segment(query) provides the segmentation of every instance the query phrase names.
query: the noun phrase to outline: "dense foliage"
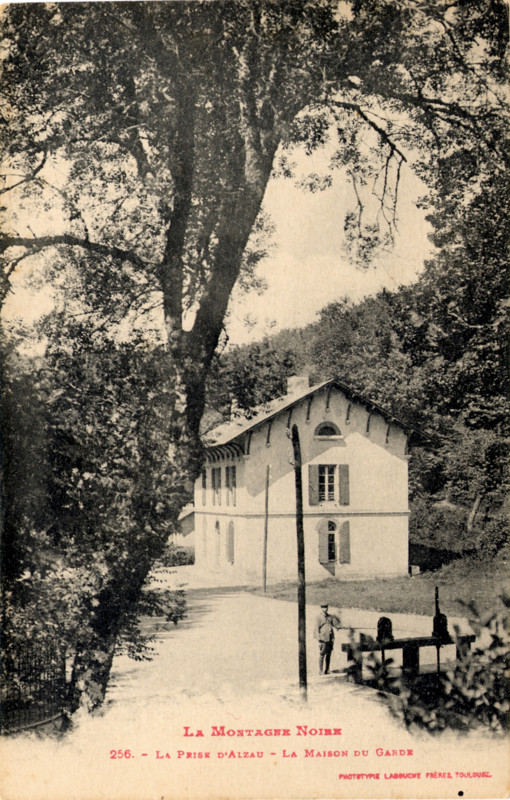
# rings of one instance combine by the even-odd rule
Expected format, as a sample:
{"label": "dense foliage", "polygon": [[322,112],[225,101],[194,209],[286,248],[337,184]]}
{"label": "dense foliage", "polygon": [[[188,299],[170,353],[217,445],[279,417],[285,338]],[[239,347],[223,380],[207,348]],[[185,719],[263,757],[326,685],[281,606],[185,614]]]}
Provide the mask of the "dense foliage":
{"label": "dense foliage", "polygon": [[[90,328],[82,323],[73,330],[54,314],[43,325],[49,340],[45,357],[20,363],[14,351],[5,361],[3,392],[4,458],[9,466],[5,479],[6,513],[4,521],[4,644],[7,650],[29,636],[32,642],[56,641],[75,665],[105,633],[103,594],[108,593],[108,609],[122,608],[121,623],[109,643],[108,655],[111,659],[119,642],[136,658],[147,650],[138,622],[139,615],[156,614],[177,622],[185,613],[183,594],[146,588],[140,593],[137,589],[141,577],[161,554],[174,527],[175,508],[186,494],[186,487],[179,483],[167,456],[166,429],[170,423],[172,385],[168,378],[166,360],[161,348],[154,350],[90,338]],[[132,592],[117,588],[128,569]],[[76,702],[76,676],[69,687],[71,708]]]}

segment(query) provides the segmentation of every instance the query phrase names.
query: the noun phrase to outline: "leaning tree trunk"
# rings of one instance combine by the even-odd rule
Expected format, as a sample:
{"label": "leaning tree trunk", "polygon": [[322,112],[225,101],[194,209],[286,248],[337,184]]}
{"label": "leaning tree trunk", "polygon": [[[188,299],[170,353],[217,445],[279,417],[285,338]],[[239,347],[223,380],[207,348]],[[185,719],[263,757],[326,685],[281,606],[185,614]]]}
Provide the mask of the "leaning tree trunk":
{"label": "leaning tree trunk", "polygon": [[74,659],[71,680],[68,691],[67,706],[71,714],[81,708],[90,711],[101,705],[104,700],[109,680],[116,645],[117,635],[112,633],[108,635],[89,636],[86,641],[79,641]]}
{"label": "leaning tree trunk", "polygon": [[96,598],[88,620],[83,626],[82,635],[77,643],[68,693],[68,709],[72,713],[81,708],[90,711],[102,704],[107,688],[118,638],[132,603],[136,601],[151,566],[149,562],[144,565],[140,564],[135,575],[129,567],[137,566],[129,562],[129,557],[125,567],[124,578],[119,574],[112,576]]}

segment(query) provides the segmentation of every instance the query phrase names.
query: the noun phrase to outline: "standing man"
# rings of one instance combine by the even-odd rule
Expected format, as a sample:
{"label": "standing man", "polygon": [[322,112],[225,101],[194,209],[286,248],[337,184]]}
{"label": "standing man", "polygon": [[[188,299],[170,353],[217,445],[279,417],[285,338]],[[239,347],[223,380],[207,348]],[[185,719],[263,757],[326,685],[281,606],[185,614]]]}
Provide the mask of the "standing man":
{"label": "standing man", "polygon": [[328,604],[321,604],[321,611],[316,619],[314,630],[314,638],[318,640],[319,646],[319,670],[320,674],[328,674],[330,665],[331,654],[334,646],[334,629],[341,629],[341,622],[339,617],[333,614],[328,614]]}

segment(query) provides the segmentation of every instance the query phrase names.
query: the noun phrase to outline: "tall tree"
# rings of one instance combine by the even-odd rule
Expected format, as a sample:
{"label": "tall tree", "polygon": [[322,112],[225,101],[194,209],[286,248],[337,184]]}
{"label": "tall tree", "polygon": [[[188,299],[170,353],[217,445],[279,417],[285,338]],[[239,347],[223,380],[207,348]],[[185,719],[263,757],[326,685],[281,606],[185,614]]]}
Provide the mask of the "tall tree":
{"label": "tall tree", "polygon": [[[364,260],[384,237],[378,222],[364,227],[363,188],[374,187],[389,233],[394,223],[399,170],[404,160],[403,143],[418,143],[420,129],[431,155],[454,148],[468,136],[478,154],[500,146],[486,122],[498,113],[497,63],[505,21],[503,0],[486,0],[481,4],[386,0],[355,0],[350,6],[326,0],[235,2],[47,4],[11,5],[4,11],[4,36],[8,40],[3,79],[8,168],[3,191],[10,193],[9,218],[0,245],[4,257],[2,279],[4,293],[18,265],[42,252],[58,266],[72,261],[80,271],[88,293],[79,309],[101,326],[132,322],[134,313],[162,304],[168,376],[173,389],[168,395],[168,474],[178,493],[200,468],[199,426],[204,407],[206,377],[220,336],[230,294],[242,271],[250,265],[246,250],[274,165],[287,172],[286,158],[274,160],[280,146],[299,140],[311,152],[333,134],[339,137],[332,164],[345,170],[354,185],[358,210],[347,218],[347,232],[360,240],[359,254]],[[151,563],[133,567],[137,552],[127,554],[123,569],[105,575],[96,615],[103,620],[99,634],[84,647],[76,668],[76,682],[89,706],[100,702],[109,675],[111,645],[126,609],[116,596],[137,597]],[[475,74],[471,65],[481,52],[489,54]],[[361,129],[373,135],[364,144]],[[485,79],[485,95],[477,91]]]}

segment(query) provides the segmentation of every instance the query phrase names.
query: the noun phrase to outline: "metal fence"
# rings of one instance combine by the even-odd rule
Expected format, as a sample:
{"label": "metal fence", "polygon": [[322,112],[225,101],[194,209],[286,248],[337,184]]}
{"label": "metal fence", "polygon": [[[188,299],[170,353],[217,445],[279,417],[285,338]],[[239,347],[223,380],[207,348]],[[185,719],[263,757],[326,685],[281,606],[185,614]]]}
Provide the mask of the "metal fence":
{"label": "metal fence", "polygon": [[51,720],[61,714],[64,706],[66,683],[65,660],[58,647],[46,644],[34,646],[30,643],[26,643],[15,651],[3,654],[1,661],[2,681],[0,707],[0,732],[4,734],[13,733]]}

